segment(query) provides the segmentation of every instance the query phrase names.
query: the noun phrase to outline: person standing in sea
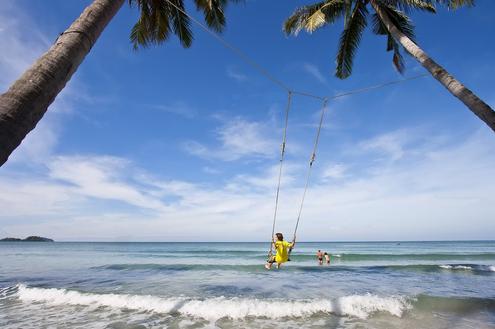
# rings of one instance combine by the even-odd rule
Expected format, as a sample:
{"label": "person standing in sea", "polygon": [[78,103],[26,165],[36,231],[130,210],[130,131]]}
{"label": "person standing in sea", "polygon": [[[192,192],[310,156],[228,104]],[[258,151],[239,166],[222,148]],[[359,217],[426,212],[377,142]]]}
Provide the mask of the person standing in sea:
{"label": "person standing in sea", "polygon": [[326,251],[324,254],[325,260],[327,265],[330,265],[330,253],[329,255]]}
{"label": "person standing in sea", "polygon": [[323,263],[323,252],[322,254],[321,250],[318,250],[316,254],[318,261],[319,265],[322,265]]}

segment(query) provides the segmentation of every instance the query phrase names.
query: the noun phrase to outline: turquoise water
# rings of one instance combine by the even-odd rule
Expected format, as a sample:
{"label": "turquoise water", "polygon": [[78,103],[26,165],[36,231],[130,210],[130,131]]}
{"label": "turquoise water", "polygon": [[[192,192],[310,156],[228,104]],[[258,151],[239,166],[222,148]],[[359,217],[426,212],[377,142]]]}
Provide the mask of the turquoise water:
{"label": "turquoise water", "polygon": [[[264,243],[34,243],[23,242],[0,243],[0,328],[281,328],[495,328],[495,241],[471,242],[299,243],[289,262],[282,269],[267,271],[263,267],[268,245]],[[330,265],[318,265],[314,256],[317,248],[332,254]]]}

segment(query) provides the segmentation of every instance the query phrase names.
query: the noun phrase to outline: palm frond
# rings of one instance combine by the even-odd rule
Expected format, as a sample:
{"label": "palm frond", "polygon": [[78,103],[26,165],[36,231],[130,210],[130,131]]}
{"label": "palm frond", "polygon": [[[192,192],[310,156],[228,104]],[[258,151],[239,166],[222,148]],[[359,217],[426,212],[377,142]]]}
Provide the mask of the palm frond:
{"label": "palm frond", "polygon": [[225,25],[226,19],[225,21],[224,8],[227,2],[224,0],[195,0],[196,5],[197,9],[203,11],[205,21],[209,27],[218,32],[222,31]]}
{"label": "palm frond", "polygon": [[440,4],[448,7],[448,9],[455,10],[461,7],[468,6],[466,7],[471,7],[475,5],[475,0],[435,0],[436,2]]}
{"label": "palm frond", "polygon": [[408,13],[412,10],[420,10],[435,13],[436,11],[434,4],[435,0],[378,0],[379,3],[385,6],[392,7],[404,12]]}
{"label": "palm frond", "polygon": [[344,26],[344,28],[346,28],[351,15],[352,9],[352,0],[345,0],[344,4],[345,6]]}
{"label": "palm frond", "polygon": [[156,40],[159,42],[163,42],[168,39],[170,33],[170,29],[169,10],[163,9],[161,10],[156,12],[157,17],[156,18],[155,30]]}
{"label": "palm frond", "polygon": [[301,7],[296,9],[292,15],[285,21],[283,26],[283,30],[287,35],[291,34],[296,35],[305,27],[307,19],[319,11],[326,2],[327,1],[325,1],[311,5]]}
{"label": "palm frond", "polygon": [[184,7],[183,0],[169,0],[172,2],[180,9],[175,8],[174,6],[170,6],[170,14],[172,21],[172,27],[174,32],[178,37],[180,42],[185,49],[191,46],[193,40],[193,36],[192,31],[190,27],[190,18],[182,12],[185,11]]}
{"label": "palm frond", "polygon": [[130,37],[131,43],[133,44],[133,48],[136,50],[140,47],[138,46],[146,47],[149,45],[150,41],[148,32],[142,20],[140,18],[135,24],[131,30]]}
{"label": "palm frond", "polygon": [[141,47],[145,48],[153,44],[157,45],[166,41],[169,38],[171,30],[178,36],[179,40],[184,47],[188,47],[191,45],[193,38],[188,17],[174,6],[174,5],[184,11],[183,0],[169,0],[175,5],[163,0],[130,0],[131,5],[136,4],[140,12],[140,18],[131,30],[130,39],[134,49]]}
{"label": "palm frond", "polygon": [[296,35],[303,29],[310,33],[314,32],[317,29],[327,24],[331,24],[341,17],[345,14],[345,0],[328,0],[314,4],[298,8],[284,23],[283,30],[288,35],[292,34]]}
{"label": "palm frond", "polygon": [[[385,25],[381,20],[379,15],[376,12],[372,17],[373,32],[378,35],[387,35],[387,46],[386,51],[394,51],[393,59],[393,63],[398,72],[402,74],[405,69],[404,61],[401,53],[400,52],[400,47],[396,40],[392,36]],[[414,41],[414,27],[407,15],[394,8],[380,5],[383,11],[385,11],[392,22],[401,32],[409,38]]]}
{"label": "palm frond", "polygon": [[[392,7],[380,5],[381,8],[388,16],[397,29],[409,38],[414,41],[415,39],[414,26],[408,16],[404,13]],[[372,16],[373,33],[380,35],[388,35],[389,33],[386,27],[383,23],[379,17],[379,15],[375,13]]]}
{"label": "palm frond", "polygon": [[359,0],[355,5],[353,11],[346,28],[345,28],[340,37],[339,48],[336,61],[336,72],[335,74],[338,78],[343,79],[347,78],[352,72],[353,61],[356,50],[358,48],[362,34],[367,25],[367,16],[368,12],[364,3]]}
{"label": "palm frond", "polygon": [[387,51],[393,51],[393,56],[392,61],[397,71],[401,74],[403,74],[405,70],[405,66],[403,57],[400,51],[400,47],[398,43],[393,38],[390,34],[387,37]]}
{"label": "palm frond", "polygon": [[405,68],[405,66],[403,58],[398,47],[395,50],[394,48],[393,62],[394,66],[396,69],[400,74],[404,74]]}
{"label": "palm frond", "polygon": [[306,19],[305,26],[306,30],[310,33],[311,33],[319,28],[325,24],[325,16],[323,12],[320,9],[316,11]]}
{"label": "palm frond", "polygon": [[152,16],[152,8],[150,8],[150,4],[148,1],[140,0],[132,0],[131,5],[135,2],[139,9],[140,13],[140,17],[136,23],[131,30],[130,39],[134,49],[138,49],[139,46],[146,47],[154,42],[153,34],[154,26],[154,20]]}
{"label": "palm frond", "polygon": [[[136,6],[140,13],[140,17],[133,27],[130,34],[130,39],[135,50],[140,47],[147,47],[153,44],[161,44],[169,38],[171,32],[177,35],[183,47],[190,47],[193,40],[193,36],[190,25],[190,20],[185,12],[183,0],[128,0],[131,6]],[[202,10],[208,26],[220,33],[226,23],[224,9],[229,2],[236,3],[241,3],[246,0],[195,0],[197,9]]]}

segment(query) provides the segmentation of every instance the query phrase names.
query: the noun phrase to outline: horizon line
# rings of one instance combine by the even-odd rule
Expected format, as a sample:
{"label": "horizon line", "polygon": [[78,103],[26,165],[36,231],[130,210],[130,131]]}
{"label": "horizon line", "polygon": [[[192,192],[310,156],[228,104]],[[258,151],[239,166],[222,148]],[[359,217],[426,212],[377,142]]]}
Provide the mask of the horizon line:
{"label": "horizon line", "polygon": [[[466,239],[464,240],[347,240],[315,241],[296,241],[296,243],[403,243],[426,242],[495,242],[495,239]],[[122,241],[103,240],[99,241],[91,240],[57,240],[53,239],[53,242],[76,243],[265,243],[269,244],[269,241],[136,241],[130,240],[126,241],[122,240]],[[20,241],[23,242],[37,242],[35,241]]]}

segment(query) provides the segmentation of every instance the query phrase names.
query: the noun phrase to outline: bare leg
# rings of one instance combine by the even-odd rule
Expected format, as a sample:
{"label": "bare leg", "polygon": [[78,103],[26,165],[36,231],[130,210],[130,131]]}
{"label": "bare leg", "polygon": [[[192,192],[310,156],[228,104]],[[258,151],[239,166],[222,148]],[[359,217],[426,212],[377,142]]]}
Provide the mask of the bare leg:
{"label": "bare leg", "polygon": [[275,259],[274,258],[273,256],[270,260],[269,259],[265,265],[265,268],[268,270],[270,270]]}

